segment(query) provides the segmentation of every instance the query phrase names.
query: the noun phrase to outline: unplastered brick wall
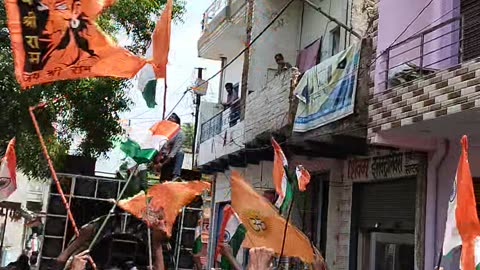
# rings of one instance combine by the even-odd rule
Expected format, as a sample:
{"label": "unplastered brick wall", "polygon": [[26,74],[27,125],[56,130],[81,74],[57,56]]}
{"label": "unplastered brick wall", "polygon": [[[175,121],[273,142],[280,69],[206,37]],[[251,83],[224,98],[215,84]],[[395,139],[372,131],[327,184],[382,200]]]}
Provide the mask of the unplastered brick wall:
{"label": "unplastered brick wall", "polygon": [[276,76],[271,80],[269,82],[264,89],[253,92],[248,95],[246,103],[245,122],[245,142],[249,142],[255,139],[257,135],[280,130],[289,124],[290,119],[289,115],[292,77],[293,72],[287,71]]}
{"label": "unplastered brick wall", "polygon": [[410,82],[402,86],[390,89],[380,94],[371,95],[369,108],[368,131],[368,138],[372,138],[377,132],[409,125],[418,122],[437,118],[480,107],[480,59],[476,59],[425,77],[423,79]]}

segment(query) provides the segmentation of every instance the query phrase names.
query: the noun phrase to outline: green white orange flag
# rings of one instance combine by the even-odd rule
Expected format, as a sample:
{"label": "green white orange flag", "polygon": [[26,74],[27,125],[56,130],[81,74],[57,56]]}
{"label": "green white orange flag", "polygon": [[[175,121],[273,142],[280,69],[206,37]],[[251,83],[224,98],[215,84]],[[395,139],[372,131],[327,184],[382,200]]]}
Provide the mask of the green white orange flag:
{"label": "green white orange flag", "polygon": [[153,58],[152,63],[154,70],[156,78],[166,78],[166,66],[168,62],[168,56],[170,47],[171,25],[173,5],[173,0],[167,0],[167,2],[164,10],[162,13],[161,17],[158,21],[153,34],[152,38]]}
{"label": "green white orange flag", "polygon": [[296,174],[298,185],[299,191],[303,192],[306,191],[306,188],[309,183],[311,178],[310,174],[302,165],[298,165],[296,168]]}
{"label": "green white orange flag", "polygon": [[168,57],[170,45],[171,28],[171,24],[173,5],[173,0],[167,0],[167,2],[160,18],[157,22],[156,27],[152,36],[152,43],[146,53],[145,58],[148,59],[151,65],[145,65],[140,71],[138,75],[138,87],[142,94],[149,108],[153,108],[157,105],[155,100],[156,94],[157,79],[166,78],[166,66],[168,62]]}
{"label": "green white orange flag", "polygon": [[162,120],[153,125],[148,131],[148,132],[141,140],[137,142],[130,139],[122,143],[120,147],[123,152],[129,157],[133,159],[136,163],[140,164],[149,163],[157,154],[161,149],[169,140],[173,139],[180,130],[179,125],[173,122],[166,120]]}
{"label": "green white orange flag", "polygon": [[291,184],[288,180],[287,169],[288,171],[288,162],[280,146],[273,137],[271,140],[274,152],[273,175],[272,174],[275,189],[279,197],[278,198],[275,204],[276,207],[280,209],[280,213],[284,213],[286,210],[288,205],[291,201],[293,197],[293,190]]}
{"label": "green white orange flag", "polygon": [[221,248],[224,243],[228,244],[231,248],[233,257],[236,257],[241,246],[244,240],[246,233],[246,229],[238,216],[230,205],[224,207],[223,213],[223,217],[219,237],[217,248],[217,261],[219,262],[222,269],[233,269],[226,257],[220,255]]}
{"label": "green white orange flag", "polygon": [[449,203],[443,248],[443,252],[444,256],[451,256],[451,253],[456,247],[461,246],[461,255],[460,268],[463,270],[469,270],[480,269],[480,243],[478,239],[480,235],[480,223],[477,214],[476,204],[472,178],[468,158],[468,144],[467,137],[464,135],[461,141],[462,150],[453,187],[453,191],[449,201]]}
{"label": "green white orange flag", "polygon": [[193,246],[192,251],[193,254],[199,254],[202,250],[203,245],[201,240],[202,228],[202,223],[201,219],[199,219],[196,226],[195,231],[194,237],[195,237]]}
{"label": "green white orange flag", "polygon": [[[140,90],[148,108],[153,108],[157,105],[156,100],[156,92],[157,80],[152,65],[145,65],[138,74],[138,89]],[[152,57],[152,45],[147,50],[145,57],[148,59]]]}
{"label": "green white orange flag", "polygon": [[4,200],[8,198],[17,188],[16,181],[16,165],[15,142],[15,137],[9,143],[4,157],[1,159],[0,170],[0,200]]}

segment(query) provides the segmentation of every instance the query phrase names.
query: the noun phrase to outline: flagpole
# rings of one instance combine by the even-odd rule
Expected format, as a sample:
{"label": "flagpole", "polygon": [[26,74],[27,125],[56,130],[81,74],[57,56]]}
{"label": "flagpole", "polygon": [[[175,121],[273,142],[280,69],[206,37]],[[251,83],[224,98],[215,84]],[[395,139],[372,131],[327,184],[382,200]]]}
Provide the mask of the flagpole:
{"label": "flagpole", "polygon": [[441,261],[442,263],[443,251],[443,246],[442,249],[440,251],[438,260],[436,268],[436,270],[439,270],[440,269]]}
{"label": "flagpole", "polygon": [[[69,204],[66,199],[60,183],[53,165],[53,163],[48,153],[48,151],[36,117],[33,111],[39,107],[43,107],[46,106],[46,103],[42,103],[35,106],[29,106],[29,113],[32,120],[33,124],[41,145],[43,154],[47,161],[49,169],[51,173],[53,179],[56,185],[57,190],[60,195],[63,204],[66,210],[67,214],[69,220],[77,238],[80,234],[72,213]],[[94,270],[96,269],[96,265],[90,257],[88,260]]]}
{"label": "flagpole", "polygon": [[114,212],[116,208],[117,204],[117,203],[122,197],[135,173],[136,173],[138,169],[138,165],[136,165],[134,169],[130,175],[121,191],[112,207],[103,222],[90,244],[88,249],[91,250],[98,239],[100,235],[107,223],[110,218],[110,217]]}
{"label": "flagpole", "polygon": [[38,106],[34,106],[29,108],[29,112],[33,123],[42,148],[42,151],[47,161],[49,169],[52,175],[52,177],[56,185],[58,191],[61,197],[63,203],[67,211],[67,215],[71,223],[75,234],[78,238],[79,231],[71,211],[68,203],[65,197],[65,195],[62,189],[55,170],[51,159],[49,155],[42,135],[35,115],[33,112]]}
{"label": "flagpole", "polygon": [[163,106],[163,110],[162,119],[165,120],[166,118],[166,113],[167,105],[166,107],[167,99],[167,76],[165,73],[164,84],[164,89]]}
{"label": "flagpole", "polygon": [[[148,254],[149,270],[153,270],[152,250],[151,230],[149,224],[148,225],[149,222],[147,222],[147,238],[148,250]],[[145,191],[146,212],[146,214],[148,221],[150,221],[150,202],[148,198],[148,187],[147,188]],[[147,185],[148,186],[148,182]]]}
{"label": "flagpole", "polygon": [[281,252],[279,257],[279,261],[282,257],[284,252],[284,249],[286,241],[286,236],[289,222],[291,214],[291,212],[293,208],[293,197],[292,200],[289,206],[289,208],[287,214],[286,222],[283,234],[283,238]]}

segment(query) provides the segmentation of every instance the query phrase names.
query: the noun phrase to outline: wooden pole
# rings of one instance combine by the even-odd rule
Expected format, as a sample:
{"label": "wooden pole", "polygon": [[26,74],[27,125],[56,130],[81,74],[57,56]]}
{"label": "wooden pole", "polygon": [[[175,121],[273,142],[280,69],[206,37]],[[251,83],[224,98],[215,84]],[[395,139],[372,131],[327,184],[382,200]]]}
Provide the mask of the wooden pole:
{"label": "wooden pole", "polygon": [[7,209],[6,210],[4,221],[4,224],[1,238],[0,251],[1,257],[0,255],[0,260],[3,261],[4,251],[3,252],[4,242],[5,234],[7,226],[9,211],[11,210]]}
{"label": "wooden pole", "polygon": [[[75,221],[68,202],[66,200],[65,195],[62,189],[55,170],[44,141],[43,135],[42,135],[35,115],[33,111],[40,106],[45,106],[45,103],[39,105],[35,106],[29,107],[29,113],[31,118],[42,148],[42,151],[47,161],[49,169],[51,173],[53,179],[56,185],[57,190],[60,195],[63,204],[67,212],[67,216],[71,224],[77,238],[79,235],[79,231]],[[89,262],[94,270],[96,269],[96,265],[90,257]]]}
{"label": "wooden pole", "polygon": [[167,77],[165,74],[164,83],[164,89],[163,104],[163,108],[162,119],[166,119],[167,99]]}

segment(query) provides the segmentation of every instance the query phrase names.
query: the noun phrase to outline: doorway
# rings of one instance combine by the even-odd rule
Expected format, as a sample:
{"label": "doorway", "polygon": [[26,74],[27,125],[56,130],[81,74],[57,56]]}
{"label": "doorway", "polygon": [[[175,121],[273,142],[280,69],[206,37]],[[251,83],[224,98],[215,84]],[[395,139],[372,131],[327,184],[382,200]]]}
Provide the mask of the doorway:
{"label": "doorway", "polygon": [[370,242],[370,247],[368,251],[368,256],[370,259],[369,270],[414,270],[414,252],[415,248],[414,243],[414,234],[403,234],[381,233],[371,233]]}

